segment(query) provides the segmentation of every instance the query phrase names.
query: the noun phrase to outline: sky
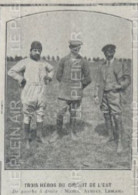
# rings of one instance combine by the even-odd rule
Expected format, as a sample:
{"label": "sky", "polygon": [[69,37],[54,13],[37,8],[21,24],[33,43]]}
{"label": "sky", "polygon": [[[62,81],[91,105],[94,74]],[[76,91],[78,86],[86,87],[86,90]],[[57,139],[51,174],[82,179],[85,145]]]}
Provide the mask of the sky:
{"label": "sky", "polygon": [[[27,16],[15,21],[8,22],[7,29],[7,56],[17,56],[15,55],[28,56],[29,54],[30,46],[32,42],[36,40],[41,42],[43,47],[42,55],[45,56],[49,55],[52,56],[58,56],[63,57],[69,53],[68,42],[71,39],[75,39],[74,34],[78,34],[78,38],[82,40],[83,44],[81,51],[82,56],[92,57],[99,57],[103,58],[104,56],[101,50],[104,45],[109,44],[115,44],[117,48],[116,51],[116,57],[121,58],[132,58],[132,26],[131,22],[125,19],[105,14],[98,13],[94,12],[72,11],[56,11],[52,12],[46,12],[38,14]],[[18,24],[18,28],[11,28],[16,24]],[[16,44],[19,49],[14,49]],[[18,39],[20,34],[20,40]]]}

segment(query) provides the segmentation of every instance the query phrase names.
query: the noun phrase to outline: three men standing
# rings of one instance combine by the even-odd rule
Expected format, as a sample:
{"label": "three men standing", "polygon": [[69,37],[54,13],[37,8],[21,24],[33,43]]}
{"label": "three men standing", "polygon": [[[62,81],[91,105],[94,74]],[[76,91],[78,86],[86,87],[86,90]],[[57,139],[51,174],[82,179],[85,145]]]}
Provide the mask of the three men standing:
{"label": "three men standing", "polygon": [[[98,71],[98,75],[96,84],[95,95],[95,99],[96,103],[98,101],[100,105],[101,111],[103,112],[106,126],[109,136],[107,140],[105,141],[111,141],[115,139],[117,139],[117,151],[119,154],[122,150],[122,133],[123,129],[122,122],[122,112],[121,97],[121,93],[123,93],[129,85],[130,83],[130,74],[128,68],[123,62],[119,62],[119,61],[114,59],[115,49],[116,51],[116,46],[111,44],[110,44],[103,47],[102,50],[104,53],[106,60],[99,69]],[[115,125],[115,130],[113,127],[112,121],[113,121]]]}
{"label": "three men standing", "polygon": [[[38,128],[37,133],[39,138],[41,142],[44,142],[42,134],[43,122],[45,107],[46,89],[45,84],[52,80],[53,74],[53,67],[49,63],[41,61],[40,57],[42,50],[42,46],[40,42],[36,41],[31,44],[30,54],[30,58],[24,59],[19,62],[9,70],[8,75],[17,80],[22,90],[21,98],[23,106],[24,119],[24,123],[25,137],[27,148],[29,148],[30,128],[30,123],[34,112],[36,112],[37,120],[37,126]],[[108,131],[109,136],[106,141],[111,141],[117,138],[117,151],[119,154],[122,150],[122,133],[123,129],[122,122],[122,116],[121,93],[129,86],[130,82],[130,74],[128,68],[123,63],[116,60],[115,61],[114,57],[116,46],[111,44],[103,47],[102,50],[104,53],[106,60],[99,68],[96,82],[95,95],[95,101],[100,103],[100,107],[104,115],[106,127]],[[58,100],[59,100],[59,106],[60,108],[57,115],[57,128],[50,141],[50,142],[54,142],[58,139],[59,135],[62,130],[64,119],[65,114],[69,109],[70,117],[71,136],[74,141],[77,137],[76,131],[76,127],[77,109],[80,107],[83,95],[83,89],[88,86],[91,82],[91,77],[88,63],[79,53],[81,48],[82,42],[77,40],[73,40],[69,42],[70,53],[68,55],[61,59],[57,70],[56,77],[60,84]],[[112,121],[115,125],[115,130],[113,127]],[[24,77],[21,74],[24,70]]]}

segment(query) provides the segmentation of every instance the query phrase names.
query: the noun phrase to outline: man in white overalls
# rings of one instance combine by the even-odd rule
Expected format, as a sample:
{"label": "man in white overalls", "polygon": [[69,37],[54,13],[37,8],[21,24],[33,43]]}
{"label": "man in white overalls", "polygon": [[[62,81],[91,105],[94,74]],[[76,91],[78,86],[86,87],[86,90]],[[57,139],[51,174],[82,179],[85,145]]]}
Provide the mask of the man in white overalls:
{"label": "man in white overalls", "polygon": [[[26,146],[29,150],[30,146],[30,125],[32,117],[34,115],[34,111],[36,113],[37,127],[37,135],[38,141],[45,143],[42,134],[43,124],[43,120],[45,112],[46,102],[46,85],[48,82],[52,80],[53,74],[53,68],[50,64],[46,62],[41,60],[40,58],[42,50],[42,46],[40,42],[36,41],[34,41],[31,45],[30,53],[30,57],[22,60],[20,61],[8,71],[8,75],[12,77],[14,79],[18,81],[19,85],[22,89],[21,96],[21,101],[23,105],[24,123],[25,139],[26,143]],[[22,76],[21,72],[24,72],[24,75]]]}

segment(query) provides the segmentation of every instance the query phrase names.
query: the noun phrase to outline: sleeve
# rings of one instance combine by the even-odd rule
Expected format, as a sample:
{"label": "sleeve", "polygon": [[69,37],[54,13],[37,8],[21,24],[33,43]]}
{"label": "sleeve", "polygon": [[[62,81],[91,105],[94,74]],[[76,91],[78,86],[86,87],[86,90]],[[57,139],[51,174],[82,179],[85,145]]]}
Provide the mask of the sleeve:
{"label": "sleeve", "polygon": [[118,74],[118,83],[121,85],[121,89],[125,90],[131,83],[130,70],[129,66],[127,65],[129,64],[122,64],[121,68]]}
{"label": "sleeve", "polygon": [[83,76],[82,83],[84,89],[86,87],[92,82],[91,77],[90,70],[88,62],[85,60],[84,60],[82,68]]}
{"label": "sleeve", "polygon": [[48,77],[52,79],[54,74],[54,70],[52,65],[48,63],[46,65],[46,70],[48,73]]}
{"label": "sleeve", "polygon": [[60,82],[62,78],[64,67],[64,60],[62,58],[59,63],[56,75],[56,79]]}
{"label": "sleeve", "polygon": [[25,67],[25,62],[22,60],[20,61],[15,65],[8,71],[8,75],[19,82],[21,82],[23,79],[23,75],[22,77],[21,72],[25,71],[26,65]]}

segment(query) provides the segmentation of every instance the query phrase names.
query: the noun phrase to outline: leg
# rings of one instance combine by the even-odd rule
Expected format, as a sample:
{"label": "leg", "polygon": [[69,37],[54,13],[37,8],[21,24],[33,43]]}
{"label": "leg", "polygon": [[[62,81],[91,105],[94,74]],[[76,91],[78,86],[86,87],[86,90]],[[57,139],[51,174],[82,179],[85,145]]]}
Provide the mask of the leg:
{"label": "leg", "polygon": [[33,98],[35,97],[33,96],[28,95],[30,94],[31,87],[29,86],[26,88],[24,88],[21,98],[23,106],[24,120],[24,129],[25,133],[26,147],[29,148],[30,146],[30,142],[29,144],[30,138],[30,128],[31,120],[34,114],[35,108],[35,100]]}
{"label": "leg", "polygon": [[115,132],[117,136],[117,153],[121,153],[123,149],[122,144],[122,133],[123,129],[122,120],[122,111],[120,97],[120,93],[115,93],[111,92],[110,95],[109,99],[110,103],[110,106],[113,117],[114,122],[115,126]]}
{"label": "leg", "polygon": [[28,116],[24,114],[24,130],[25,136],[24,137],[27,150],[28,149],[30,148],[30,126],[31,118]]}
{"label": "leg", "polygon": [[30,126],[31,120],[34,110],[32,106],[26,103],[23,103],[23,107],[24,119],[24,130],[25,136],[26,148],[29,149],[30,147]]}
{"label": "leg", "polygon": [[70,120],[71,134],[72,139],[75,140],[77,139],[76,125],[77,119],[77,109],[80,107],[81,101],[77,100],[79,101],[73,101],[71,102],[69,112],[70,110]]}
{"label": "leg", "polygon": [[110,109],[108,99],[107,94],[106,92],[103,96],[101,107],[102,112],[103,110],[104,116],[106,129],[108,133],[108,137],[105,142],[105,143],[110,141],[114,140],[113,131],[112,119]]}
{"label": "leg", "polygon": [[41,143],[45,143],[45,140],[42,133],[43,131],[43,122],[37,122],[37,141]]}
{"label": "leg", "polygon": [[106,141],[107,142],[113,141],[114,140],[113,129],[112,121],[111,114],[109,113],[104,113],[105,125],[108,132],[108,137]]}
{"label": "leg", "polygon": [[114,114],[113,118],[114,117],[115,128],[117,133],[117,153],[121,153],[123,149],[122,142],[122,136],[123,132],[122,134],[123,131],[122,118],[121,114]]}
{"label": "leg", "polygon": [[63,122],[64,115],[66,112],[68,108],[67,102],[63,100],[59,100],[59,103],[60,109],[57,115],[56,128],[56,130],[53,134],[51,140],[50,138],[50,143],[56,142],[59,137],[59,133],[60,134],[62,130]]}
{"label": "leg", "polygon": [[60,105],[60,109],[57,115],[57,132],[60,133],[62,129],[63,124],[63,120],[64,116],[67,111],[68,107],[67,101],[59,100]]}
{"label": "leg", "polygon": [[40,106],[39,104],[40,107],[37,109],[36,114],[36,116],[37,120],[36,118],[37,122],[37,141],[41,143],[45,143],[45,140],[43,136],[43,120],[44,116],[45,106],[43,105]]}

